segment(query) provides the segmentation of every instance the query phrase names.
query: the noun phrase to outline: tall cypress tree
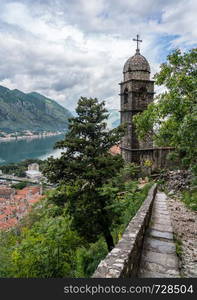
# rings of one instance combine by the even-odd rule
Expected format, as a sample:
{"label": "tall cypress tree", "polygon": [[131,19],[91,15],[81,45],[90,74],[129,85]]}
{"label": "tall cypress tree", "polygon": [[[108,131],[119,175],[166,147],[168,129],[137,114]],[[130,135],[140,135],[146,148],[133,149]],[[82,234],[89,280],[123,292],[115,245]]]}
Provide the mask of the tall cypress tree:
{"label": "tall cypress tree", "polygon": [[[71,185],[64,200],[69,202],[70,213],[73,215],[73,222],[79,233],[90,242],[96,241],[100,234],[104,235],[109,251],[114,247],[113,240],[110,230],[113,220],[113,212],[110,206],[112,201],[111,197],[102,194],[100,191],[103,185],[116,175],[123,165],[123,161],[120,155],[113,156],[109,153],[109,149],[120,141],[121,137],[124,133],[124,128],[120,126],[111,130],[106,130],[106,121],[108,117],[107,111],[104,106],[104,102],[99,103],[97,99],[81,97],[76,108],[77,116],[69,120],[69,130],[64,139],[56,144],[56,148],[63,149],[61,157],[56,159],[49,158],[46,166],[44,172],[50,181],[62,185]],[[61,203],[65,201],[61,199]]]}

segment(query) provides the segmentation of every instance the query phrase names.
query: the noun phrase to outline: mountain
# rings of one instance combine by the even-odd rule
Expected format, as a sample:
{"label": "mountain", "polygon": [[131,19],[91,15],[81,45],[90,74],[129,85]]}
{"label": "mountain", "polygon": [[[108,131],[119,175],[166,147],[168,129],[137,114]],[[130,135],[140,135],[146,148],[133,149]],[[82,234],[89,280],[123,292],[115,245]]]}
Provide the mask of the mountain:
{"label": "mountain", "polygon": [[109,109],[108,111],[109,115],[107,123],[107,127],[110,129],[112,129],[120,125],[120,114],[119,110],[115,109]]}
{"label": "mountain", "polygon": [[0,85],[0,130],[6,132],[13,132],[27,130],[40,132],[43,131],[56,131],[58,130],[62,131],[67,129],[68,125],[68,120],[72,115],[69,110],[63,107],[53,100],[35,92],[29,93],[24,93],[17,89],[11,90]]}

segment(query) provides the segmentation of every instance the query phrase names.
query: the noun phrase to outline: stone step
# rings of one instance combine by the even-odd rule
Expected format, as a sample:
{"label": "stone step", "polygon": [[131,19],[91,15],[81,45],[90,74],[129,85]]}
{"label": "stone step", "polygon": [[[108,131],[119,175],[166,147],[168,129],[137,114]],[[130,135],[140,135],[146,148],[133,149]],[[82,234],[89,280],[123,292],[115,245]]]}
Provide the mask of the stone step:
{"label": "stone step", "polygon": [[166,232],[157,230],[149,229],[147,233],[148,235],[153,237],[155,238],[159,238],[157,239],[161,238],[166,239],[173,240],[173,234],[170,232]]}

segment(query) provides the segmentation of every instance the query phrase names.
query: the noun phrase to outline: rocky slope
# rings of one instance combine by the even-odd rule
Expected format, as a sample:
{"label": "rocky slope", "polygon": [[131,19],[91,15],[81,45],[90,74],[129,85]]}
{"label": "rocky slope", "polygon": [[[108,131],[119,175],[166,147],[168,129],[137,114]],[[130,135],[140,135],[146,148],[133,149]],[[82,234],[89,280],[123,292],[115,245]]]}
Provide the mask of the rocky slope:
{"label": "rocky slope", "polygon": [[168,206],[171,214],[171,218],[174,232],[176,240],[179,245],[178,247],[180,263],[180,269],[182,277],[197,277],[197,242],[196,238],[197,230],[197,212],[192,211],[185,206],[183,202],[181,202],[178,198],[174,196],[173,198],[168,198]]}

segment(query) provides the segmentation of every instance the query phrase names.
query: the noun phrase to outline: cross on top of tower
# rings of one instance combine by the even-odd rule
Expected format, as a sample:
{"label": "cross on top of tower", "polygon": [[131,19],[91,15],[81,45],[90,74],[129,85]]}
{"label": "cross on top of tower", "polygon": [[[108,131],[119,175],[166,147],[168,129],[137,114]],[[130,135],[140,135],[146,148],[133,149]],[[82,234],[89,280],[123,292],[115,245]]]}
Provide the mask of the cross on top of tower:
{"label": "cross on top of tower", "polygon": [[139,39],[139,35],[137,33],[136,37],[138,38],[132,40],[137,42],[137,46],[136,53],[139,53],[139,42],[141,42],[143,41]]}

